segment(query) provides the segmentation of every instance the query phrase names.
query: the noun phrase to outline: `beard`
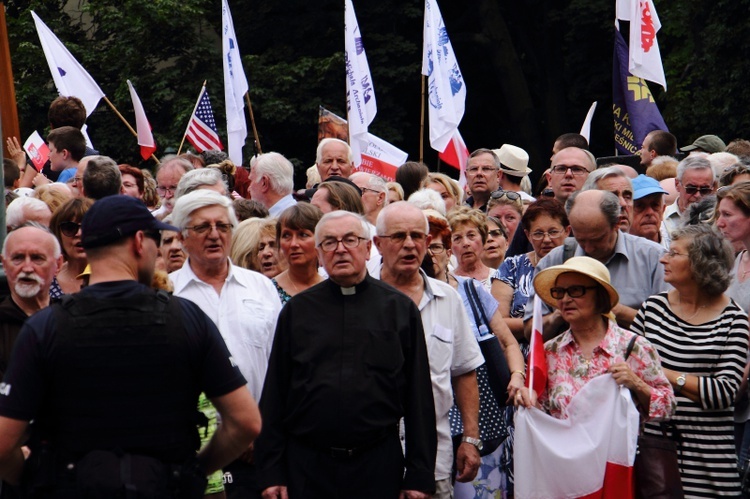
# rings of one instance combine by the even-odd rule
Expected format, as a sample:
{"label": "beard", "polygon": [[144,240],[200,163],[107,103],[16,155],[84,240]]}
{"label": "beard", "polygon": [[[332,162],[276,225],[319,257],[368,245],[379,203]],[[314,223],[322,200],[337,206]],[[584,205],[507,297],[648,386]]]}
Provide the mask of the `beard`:
{"label": "beard", "polygon": [[[15,292],[22,298],[32,298],[39,294],[42,290],[42,287],[44,283],[43,279],[34,273],[22,273],[17,276],[17,281],[14,286]],[[21,280],[32,280],[32,283]]]}

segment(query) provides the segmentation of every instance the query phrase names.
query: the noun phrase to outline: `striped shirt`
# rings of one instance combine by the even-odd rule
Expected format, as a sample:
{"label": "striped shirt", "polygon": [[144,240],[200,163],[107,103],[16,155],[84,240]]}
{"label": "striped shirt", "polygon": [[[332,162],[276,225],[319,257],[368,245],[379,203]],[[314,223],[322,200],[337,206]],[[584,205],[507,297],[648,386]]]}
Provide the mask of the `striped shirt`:
{"label": "striped shirt", "polygon": [[[632,332],[643,335],[657,348],[664,368],[697,376],[699,380],[700,403],[696,403],[683,396],[677,395],[677,409],[672,419],[683,439],[679,449],[682,481],[686,497],[739,496],[740,485],[734,439],[733,404],[742,377],[748,350],[748,315],[732,300],[718,317],[704,324],[694,325],[682,320],[670,308],[666,292],[650,297],[639,311],[631,327]],[[656,424],[646,424],[646,433],[661,434]]]}

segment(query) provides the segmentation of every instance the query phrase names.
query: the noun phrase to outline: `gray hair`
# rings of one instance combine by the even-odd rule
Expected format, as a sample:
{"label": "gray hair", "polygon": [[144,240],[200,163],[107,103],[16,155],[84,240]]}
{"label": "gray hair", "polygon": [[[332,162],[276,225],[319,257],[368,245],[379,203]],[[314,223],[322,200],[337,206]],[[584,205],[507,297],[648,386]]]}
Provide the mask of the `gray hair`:
{"label": "gray hair", "polygon": [[[618,197],[610,191],[601,191],[601,200],[598,208],[608,221],[611,227],[616,227],[619,223],[619,218],[621,209]],[[576,191],[570,195],[565,205],[565,209],[568,216],[570,216],[570,214],[575,205],[577,197],[584,191]]]}
{"label": "gray hair", "polygon": [[195,169],[193,165],[190,161],[185,158],[174,156],[168,158],[165,156],[162,161],[158,166],[154,174],[154,178],[158,175],[160,171],[173,168],[178,166],[182,168],[184,171],[186,173]]}
{"label": "gray hair", "polygon": [[718,296],[727,290],[732,280],[732,271],[734,264],[734,254],[731,244],[712,227],[706,224],[682,226],[671,233],[672,242],[681,239],[689,239],[688,248],[688,256],[693,277],[699,287],[711,296]]}
{"label": "gray hair", "polygon": [[112,195],[118,195],[121,193],[122,181],[121,173],[117,164],[112,158],[105,156],[91,156],[87,163],[82,176],[83,189],[87,197],[96,200]]}
{"label": "gray hair", "polygon": [[176,202],[172,214],[172,224],[180,230],[184,235],[192,213],[199,209],[210,206],[220,206],[226,209],[230,224],[236,227],[238,222],[230,199],[214,191],[205,189],[199,189],[181,196]]}
{"label": "gray hair", "polygon": [[485,148],[481,148],[474,151],[470,154],[469,159],[470,159],[482,154],[488,154],[492,156],[496,168],[500,168],[502,166],[500,161],[498,157],[493,150]]}
{"label": "gray hair", "polygon": [[27,213],[37,213],[42,214],[42,212],[51,213],[47,204],[39,199],[30,197],[20,197],[13,200],[6,208],[6,225],[13,229],[17,228],[27,222]]}
{"label": "gray hair", "polygon": [[386,181],[381,177],[377,175],[365,172],[358,171],[352,174],[349,179],[356,183],[356,178],[363,178],[367,180],[367,188],[377,191],[379,193],[387,193]]}
{"label": "gray hair", "polygon": [[621,177],[626,179],[631,189],[632,189],[632,183],[625,173],[619,168],[615,166],[610,166],[606,167],[600,168],[591,172],[580,190],[592,190],[599,189],[598,184],[599,181],[607,178],[616,177]]}
{"label": "gray hair", "polygon": [[53,258],[56,259],[60,257],[62,253],[60,242],[58,240],[49,228],[37,222],[26,222],[19,226],[8,234],[2,244],[2,254],[3,258],[8,258],[7,249],[8,242],[13,234],[15,234],[17,230],[24,228],[34,228],[42,231],[49,235],[53,243]]}
{"label": "gray hair", "polygon": [[422,210],[429,209],[433,209],[439,212],[441,215],[446,216],[446,210],[445,203],[440,194],[435,190],[423,188],[415,192],[409,196],[408,201],[411,204]]}
{"label": "gray hair", "polygon": [[335,138],[329,138],[331,137],[322,139],[317,148],[316,153],[316,164],[320,164],[322,160],[322,153],[325,146],[331,143],[339,143],[347,147],[347,161],[352,164],[353,160],[353,154],[351,148],[348,143],[342,140]]}
{"label": "gray hair", "polygon": [[265,175],[269,180],[271,190],[275,193],[281,196],[285,196],[291,193],[293,189],[293,181],[294,171],[292,163],[285,157],[281,154],[276,152],[270,152],[259,155],[256,160],[251,169],[251,178],[258,180]]}
{"label": "gray hair", "polygon": [[710,161],[705,157],[690,155],[678,163],[676,176],[677,180],[681,182],[685,172],[689,170],[709,170],[713,173],[714,172]]}
{"label": "gray hair", "polygon": [[355,218],[360,223],[362,231],[359,236],[371,240],[370,228],[369,224],[363,216],[356,213],[343,210],[337,210],[324,215],[317,224],[315,228],[315,234],[314,232],[316,246],[320,244],[322,235],[322,228],[325,223],[329,221],[333,221],[349,217]]}
{"label": "gray hair", "polygon": [[220,170],[213,168],[199,168],[185,173],[180,179],[174,194],[174,198],[177,199],[188,193],[192,192],[204,186],[212,186],[220,184],[224,187],[225,194],[229,190]]}
{"label": "gray hair", "polygon": [[[385,206],[378,215],[376,222],[376,233],[379,235],[385,235],[386,231],[386,217],[392,212],[401,212],[410,205],[414,208],[419,209],[418,207],[410,202],[404,201],[399,201],[392,203]],[[422,212],[425,223],[425,233],[429,234],[429,221],[426,215]],[[442,198],[438,198],[442,201]]]}

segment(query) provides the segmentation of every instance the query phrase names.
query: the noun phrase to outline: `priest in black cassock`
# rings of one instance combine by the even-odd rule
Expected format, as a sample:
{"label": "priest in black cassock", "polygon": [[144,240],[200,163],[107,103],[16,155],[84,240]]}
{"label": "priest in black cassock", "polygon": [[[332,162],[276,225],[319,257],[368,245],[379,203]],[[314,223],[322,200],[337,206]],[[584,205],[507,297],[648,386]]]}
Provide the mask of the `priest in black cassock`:
{"label": "priest in black cassock", "polygon": [[[323,216],[316,229],[315,238],[319,259],[329,276],[327,280],[293,297],[281,311],[260,404],[263,421],[262,433],[256,442],[255,453],[264,499],[350,497],[379,499],[396,498],[427,498],[433,493],[437,435],[428,359],[419,311],[408,297],[368,275],[366,266],[371,244],[368,224],[364,218],[350,212],[336,211]],[[406,452],[404,457],[398,434],[398,422],[403,417],[405,422]]]}

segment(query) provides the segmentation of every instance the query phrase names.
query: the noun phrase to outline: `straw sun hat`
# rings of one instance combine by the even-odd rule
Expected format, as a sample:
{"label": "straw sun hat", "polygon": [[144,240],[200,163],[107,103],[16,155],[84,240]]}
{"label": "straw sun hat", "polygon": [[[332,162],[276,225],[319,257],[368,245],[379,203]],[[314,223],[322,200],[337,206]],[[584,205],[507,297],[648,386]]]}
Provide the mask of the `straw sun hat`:
{"label": "straw sun hat", "polygon": [[610,298],[612,308],[619,302],[619,296],[617,292],[610,283],[610,274],[607,268],[600,262],[592,258],[584,256],[572,257],[563,264],[550,267],[539,272],[533,280],[534,287],[537,294],[547,305],[557,308],[557,300],[552,297],[549,290],[554,287],[558,276],[564,273],[577,273],[589,277],[605,288]]}

